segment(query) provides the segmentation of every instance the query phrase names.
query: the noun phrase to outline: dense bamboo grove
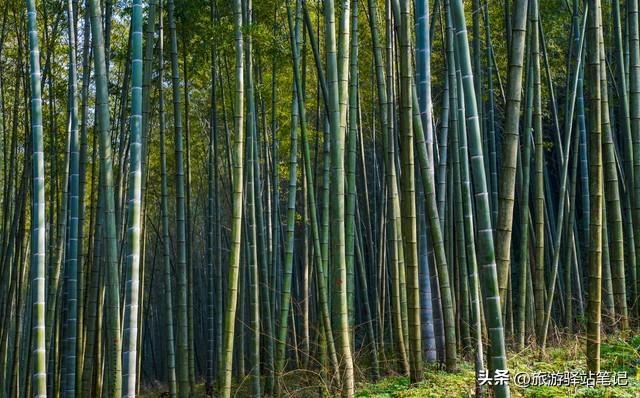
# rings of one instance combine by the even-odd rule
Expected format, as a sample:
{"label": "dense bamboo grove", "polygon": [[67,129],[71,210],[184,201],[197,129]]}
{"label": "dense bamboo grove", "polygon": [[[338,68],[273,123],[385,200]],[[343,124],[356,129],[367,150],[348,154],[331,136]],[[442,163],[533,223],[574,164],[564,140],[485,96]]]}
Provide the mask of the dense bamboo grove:
{"label": "dense bamboo grove", "polygon": [[[131,0],[0,0],[0,362],[0,397],[134,397],[146,391],[166,391],[170,397],[193,397],[203,383],[208,396],[354,396],[358,382],[399,372],[418,384],[437,364],[454,373],[463,359],[473,361],[476,373],[507,371],[509,352],[530,349],[544,358],[547,347],[569,336],[583,336],[588,370],[599,371],[602,335],[638,335],[640,308],[640,38],[638,0],[507,0],[503,1],[423,0]],[[483,386],[478,382],[475,396],[510,397],[510,384]]]}

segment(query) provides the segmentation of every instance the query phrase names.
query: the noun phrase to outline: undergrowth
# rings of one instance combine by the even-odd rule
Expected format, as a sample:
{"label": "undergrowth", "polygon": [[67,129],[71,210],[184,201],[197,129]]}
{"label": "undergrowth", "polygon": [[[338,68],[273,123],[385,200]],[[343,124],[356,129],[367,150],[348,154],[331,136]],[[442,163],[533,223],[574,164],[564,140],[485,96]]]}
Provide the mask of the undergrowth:
{"label": "undergrowth", "polygon": [[[603,342],[601,349],[601,372],[628,372],[628,386],[565,387],[533,386],[523,388],[510,383],[512,397],[533,398],[575,397],[582,398],[640,398],[640,377],[636,372],[640,365],[640,335],[630,338],[610,337]],[[450,373],[429,366],[425,371],[424,381],[412,386],[406,376],[389,376],[375,384],[365,383],[358,385],[357,398],[466,398],[475,397],[475,373],[473,363],[469,361],[460,361],[458,372]],[[577,338],[573,340],[565,340],[559,345],[547,348],[543,358],[532,346],[521,352],[511,352],[509,356],[509,367],[511,375],[521,372],[531,373],[536,372],[586,371],[585,348],[584,340]],[[485,397],[491,397],[490,387],[486,387]]]}
{"label": "undergrowth", "polygon": [[[458,361],[458,372],[450,373],[440,369],[435,365],[426,365],[422,382],[411,386],[407,377],[389,372],[376,383],[366,382],[368,371],[364,358],[367,354],[361,353],[362,357],[358,362],[361,366],[357,368],[356,375],[359,380],[356,387],[356,398],[468,398],[475,397],[475,369],[471,358]],[[566,397],[589,398],[640,398],[640,376],[636,373],[640,366],[640,335],[627,338],[610,336],[603,340],[601,348],[601,371],[614,372],[628,372],[628,386],[565,387],[533,386],[522,388],[510,383],[512,397],[525,398],[559,398]],[[509,369],[512,376],[519,372],[531,373],[542,372],[586,371],[585,344],[583,335],[569,339],[565,338],[547,348],[543,358],[533,345],[520,352],[509,352]],[[283,398],[330,398],[326,375],[307,370],[294,370],[284,375],[281,386]],[[251,397],[249,381],[245,379],[238,382],[232,389],[232,397],[239,398]],[[194,392],[193,397],[216,397],[215,392],[211,395],[206,395],[204,385],[199,384]],[[164,389],[152,388],[153,392],[141,395],[145,398],[165,397]],[[492,398],[491,387],[486,386],[485,391],[485,398]],[[383,363],[382,368],[390,369],[389,363]]]}

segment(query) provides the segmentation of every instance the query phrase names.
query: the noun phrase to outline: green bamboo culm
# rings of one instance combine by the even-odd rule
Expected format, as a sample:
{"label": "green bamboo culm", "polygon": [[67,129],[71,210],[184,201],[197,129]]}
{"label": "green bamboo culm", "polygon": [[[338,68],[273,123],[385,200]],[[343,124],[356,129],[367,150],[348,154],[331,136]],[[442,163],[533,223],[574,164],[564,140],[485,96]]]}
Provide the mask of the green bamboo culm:
{"label": "green bamboo culm", "polygon": [[501,302],[504,306],[507,289],[510,259],[513,218],[513,211],[515,199],[516,169],[519,145],[520,106],[522,94],[522,81],[525,47],[527,16],[529,0],[517,0],[514,10],[509,53],[508,87],[502,149],[500,181],[498,205],[498,213],[496,231],[496,254]]}
{"label": "green bamboo culm", "polygon": [[[484,386],[478,382],[480,372],[484,370],[484,358],[482,342],[482,327],[480,285],[480,281],[478,273],[477,261],[474,234],[474,222],[472,197],[470,177],[467,135],[461,133],[466,131],[464,117],[459,117],[460,129],[454,129],[454,137],[459,134],[458,158],[460,162],[459,171],[460,175],[461,187],[460,193],[462,205],[462,211],[464,214],[464,241],[466,245],[469,289],[469,295],[471,307],[472,330],[470,334],[475,344],[476,396],[482,398],[484,391]],[[464,112],[464,97],[460,94],[459,101],[461,112]],[[458,84],[458,90],[462,90],[461,85],[463,84]],[[457,81],[461,80],[459,72]],[[454,150],[454,159],[457,157]]]}
{"label": "green bamboo culm", "polygon": [[331,225],[332,259],[332,270],[333,280],[336,285],[334,291],[334,302],[333,306],[337,313],[335,326],[338,344],[344,369],[344,376],[342,390],[344,396],[352,397],[354,393],[354,373],[351,349],[348,316],[345,234],[345,147],[346,113],[348,90],[348,64],[349,54],[348,50],[350,2],[346,0],[342,3],[342,8],[339,31],[340,37],[340,50],[339,55],[336,43],[335,14],[335,5],[333,0],[327,0],[324,4],[325,30],[325,39],[327,58],[327,79],[329,98],[330,152],[331,177],[330,182],[331,189],[330,208],[332,219]]}
{"label": "green bamboo culm", "polygon": [[[293,67],[294,87],[291,109],[292,113],[291,120],[291,133],[287,206],[285,238],[285,256],[284,263],[279,326],[277,337],[276,362],[276,373],[281,379],[285,363],[287,333],[290,307],[295,235],[295,222],[297,183],[297,155],[298,147],[299,105],[297,87],[299,83],[299,54],[298,43],[300,35],[300,24],[298,18],[300,11],[300,4],[296,0],[296,24],[292,22],[290,2],[287,2],[287,13],[290,35],[290,45],[294,63]],[[276,391],[280,391],[278,382]]]}
{"label": "green bamboo culm", "polygon": [[[153,57],[156,46],[155,39],[157,26],[156,19],[158,4],[158,0],[148,0],[147,16],[144,28],[145,42],[142,71],[141,116],[141,178],[140,233],[141,237],[140,250],[140,266],[139,277],[140,283],[138,303],[139,307],[138,314],[136,374],[136,394],[140,394],[143,358],[142,351],[142,343],[145,331],[144,326],[147,322],[144,309],[150,302],[150,296],[146,288],[154,286],[150,277],[150,284],[145,285],[145,274],[149,274],[149,269],[145,267],[147,256],[146,238],[149,234],[148,225],[146,221],[149,207],[144,199],[148,197],[147,186],[149,173],[148,172],[150,162],[149,149],[150,92],[154,58]],[[155,254],[156,244],[153,252],[150,270],[152,275],[155,268]]]}
{"label": "green bamboo culm", "polygon": [[[429,227],[436,262],[441,299],[442,315],[444,328],[445,358],[444,358],[446,370],[454,372],[457,368],[456,330],[454,308],[455,307],[451,285],[442,230],[441,217],[438,212],[434,176],[432,172],[433,167],[430,163],[422,121],[419,114],[417,88],[413,85],[412,99],[413,103],[413,125],[415,132],[415,142],[420,168],[420,172]],[[447,37],[452,40],[453,31],[448,28]],[[456,66],[452,58],[449,67]],[[448,23],[450,18],[447,12]]]}
{"label": "green bamboo culm", "polygon": [[601,91],[602,99],[602,141],[605,193],[606,221],[608,230],[611,231],[609,238],[610,261],[612,284],[612,293],[614,297],[615,313],[619,320],[619,329],[624,330],[629,328],[627,308],[624,256],[624,247],[623,226],[617,165],[616,152],[609,112],[607,72],[604,39],[601,34],[599,39]]}
{"label": "green bamboo culm", "polygon": [[[640,227],[640,185],[640,39],[638,0],[629,0],[627,4],[627,13],[629,44],[629,69],[630,119],[633,143],[633,219],[634,229],[635,243],[636,266],[640,271]],[[636,292],[640,292],[640,278],[636,279]],[[640,305],[636,304],[636,309],[640,314]]]}
{"label": "green bamboo culm", "polygon": [[[314,244],[314,257],[317,265],[316,269],[320,312],[322,328],[322,337],[325,341],[327,351],[331,365],[334,370],[339,368],[339,364],[335,346],[329,310],[328,295],[326,259],[323,248],[323,238],[320,233],[320,226],[318,220],[314,182],[314,173],[311,164],[312,160],[309,147],[305,122],[300,122],[300,128],[304,165],[304,169],[308,194],[312,235]],[[295,86],[301,121],[306,121],[306,116],[302,83]],[[301,3],[307,26],[311,26],[305,2],[304,0]],[[323,93],[325,90],[323,69],[318,68],[319,80]],[[335,371],[333,375],[339,385],[340,375]],[[313,34],[309,34],[310,40],[313,47],[318,48],[314,46]],[[294,68],[294,72],[299,72],[301,68]],[[302,81],[299,75],[298,82]],[[326,151],[328,140],[325,146]],[[297,55],[300,56],[300,50]],[[326,179],[328,180],[328,173]]]}
{"label": "green bamboo culm", "polygon": [[355,268],[356,212],[357,193],[356,188],[356,153],[358,129],[358,91],[359,81],[358,58],[358,7],[357,0],[352,0],[351,25],[351,33],[349,49],[350,53],[348,111],[348,125],[346,141],[346,190],[345,223],[347,284],[349,325],[351,332],[351,341],[354,342],[355,302]]}
{"label": "green bamboo culm", "polygon": [[522,153],[520,162],[522,171],[522,187],[521,200],[523,204],[519,210],[519,219],[522,232],[519,237],[519,247],[524,248],[521,249],[518,257],[519,267],[519,287],[520,285],[517,307],[518,316],[517,337],[517,345],[518,349],[523,350],[525,346],[526,324],[525,319],[527,300],[527,282],[531,277],[529,270],[530,265],[528,248],[529,240],[530,211],[529,206],[530,189],[531,159],[532,142],[531,137],[533,90],[533,75],[531,63],[531,57],[527,57],[526,68],[526,85],[524,127],[521,132],[523,145]]}
{"label": "green bamboo culm", "polygon": [[76,391],[77,336],[78,328],[78,244],[79,222],[79,144],[77,92],[76,44],[73,2],[69,0],[67,4],[67,16],[69,24],[68,30],[69,44],[69,103],[68,108],[69,126],[69,209],[68,232],[65,259],[65,284],[67,319],[64,332],[64,379],[63,397],[75,398]]}
{"label": "green bamboo culm", "polygon": [[[465,221],[463,212],[461,168],[459,150],[452,150],[453,194],[453,215],[456,252],[455,257],[455,262],[459,271],[460,277],[459,287],[460,289],[459,300],[460,306],[459,310],[460,318],[460,339],[462,343],[461,350],[463,355],[470,352],[471,346],[469,324],[469,292],[467,280],[468,269],[471,269],[471,263],[476,251],[467,253],[466,248],[467,244],[465,234]],[[462,146],[458,136],[460,131],[465,131],[464,110],[464,98],[461,94],[458,102],[457,111],[460,115],[457,121],[460,128],[453,129],[451,144],[452,148],[461,148]],[[456,84],[458,90],[461,91],[461,84]],[[459,75],[459,69],[456,74]],[[467,136],[464,133],[462,137]],[[458,82],[461,80],[457,77]]]}
{"label": "green bamboo culm", "polygon": [[122,395],[130,398],[136,397],[138,318],[138,306],[140,278],[141,236],[142,155],[142,75],[143,71],[142,46],[142,0],[133,0],[131,23],[131,38],[132,65],[130,133],[130,142],[128,196],[128,235],[126,265],[127,280],[125,284],[125,290],[123,334],[123,378]]}
{"label": "green bamboo culm", "polygon": [[[615,77],[620,86],[619,91],[620,112],[618,118],[622,138],[621,142],[625,148],[623,150],[624,174],[619,179],[626,181],[626,185],[632,187],[634,183],[633,154],[633,141],[630,123],[629,106],[629,85],[626,78],[629,66],[625,60],[622,39],[623,24],[621,21],[620,4],[619,0],[613,0],[611,5],[613,21],[615,49],[616,73]],[[624,206],[622,210],[624,226],[624,243],[625,259],[628,263],[629,272],[632,297],[638,297],[637,266],[635,251],[635,237],[634,232],[631,199],[634,190],[626,189],[630,194],[622,194],[621,198]]]}
{"label": "green bamboo culm", "polygon": [[[260,213],[262,209],[257,207],[258,194],[259,162],[259,156],[257,149],[257,124],[252,56],[253,41],[252,36],[248,35],[245,42],[244,51],[245,57],[247,113],[246,122],[246,186],[246,221],[247,230],[245,234],[246,240],[247,267],[245,273],[247,277],[249,290],[248,298],[249,306],[249,343],[250,373],[251,395],[256,398],[261,398],[261,382],[260,377],[261,363],[260,356],[261,352],[260,303],[261,299],[259,289],[260,282],[259,275],[260,259],[258,255],[258,247],[262,245],[258,241],[258,222],[256,212]],[[245,0],[244,7],[244,24],[250,27],[252,23],[252,0]],[[273,370],[272,365],[266,369]]]}
{"label": "green bamboo culm", "polygon": [[33,397],[46,398],[47,394],[46,354],[45,345],[45,257],[46,253],[45,240],[46,226],[45,207],[44,150],[43,137],[40,60],[35,0],[26,0],[29,39],[31,80],[30,78],[32,153],[33,206],[31,214],[31,264],[32,318],[32,336],[33,342],[32,355],[32,381]]}
{"label": "green bamboo culm", "polygon": [[531,36],[531,57],[533,77],[533,119],[534,141],[534,206],[535,214],[534,223],[535,248],[534,291],[536,335],[538,339],[538,343],[542,346],[545,302],[545,285],[544,281],[545,263],[545,211],[544,188],[544,148],[542,122],[542,107],[541,102],[542,92],[541,87],[539,29],[538,21],[539,15],[539,9],[538,0],[531,0],[532,9],[530,18]]}
{"label": "green bamboo culm", "polygon": [[590,209],[588,277],[587,314],[587,331],[586,346],[587,366],[590,371],[596,372],[600,371],[600,335],[602,296],[601,286],[602,282],[603,228],[604,181],[603,171],[601,90],[600,39],[602,32],[600,0],[589,0],[589,7],[592,11],[588,16],[587,39],[588,43],[586,56],[589,108],[588,130],[589,134],[589,175]]}
{"label": "green bamboo culm", "polygon": [[[399,215],[399,202],[397,190],[397,180],[395,170],[394,139],[392,118],[394,106],[392,99],[392,75],[389,63],[383,62],[382,47],[379,37],[379,31],[376,6],[374,0],[368,0],[369,18],[376,74],[376,82],[378,103],[380,114],[380,121],[383,137],[387,209],[389,220],[387,224],[387,231],[389,246],[389,265],[393,288],[391,292],[391,320],[393,327],[393,341],[400,365],[404,373],[409,373],[409,365],[402,332],[400,328],[400,306],[398,282],[399,253],[401,246],[397,244],[397,238],[396,219]],[[388,23],[385,27],[385,35],[389,41],[386,48],[386,53],[390,59],[392,48],[390,44],[391,30],[389,25],[391,18],[390,3],[386,1],[386,19]],[[389,69],[385,74],[385,66]]]}
{"label": "green bamboo culm", "polygon": [[[477,257],[484,279],[486,328],[492,331],[489,335],[490,346],[489,355],[492,372],[507,370],[507,365],[504,333],[495,258],[493,235],[491,224],[491,216],[483,157],[480,129],[470,56],[464,11],[462,0],[452,0],[451,5],[452,18],[457,33],[456,38],[457,51],[459,60],[465,99],[465,114],[467,121],[467,129],[469,149],[475,194],[478,223],[478,250]],[[510,397],[509,385],[506,383],[501,385],[493,385],[496,398]]]}
{"label": "green bamboo culm", "polygon": [[[90,56],[83,56],[82,63],[82,81],[80,93],[81,100],[80,121],[80,143],[79,166],[79,197],[84,199],[86,190],[88,148],[88,91],[90,71]],[[78,244],[77,248],[78,258],[77,262],[79,287],[78,291],[77,336],[77,341],[86,341],[85,319],[88,323],[88,304],[91,293],[87,292],[88,282],[90,273],[83,268],[86,263],[84,242],[86,235],[83,228],[78,227]],[[83,391],[82,380],[84,376],[83,370],[86,359],[84,345],[77,348],[79,354],[76,363],[76,391]],[[83,33],[83,54],[90,54],[90,35],[89,18],[84,17],[82,29]],[[83,226],[86,218],[85,200],[79,199],[78,220],[78,225]]]}
{"label": "green bamboo culm", "polygon": [[[559,265],[560,250],[562,241],[562,230],[564,227],[565,210],[570,206],[568,195],[567,183],[569,167],[569,158],[570,146],[572,141],[573,121],[573,112],[575,107],[577,88],[579,76],[579,71],[582,66],[584,33],[582,33],[579,48],[578,46],[577,63],[575,69],[572,73],[571,80],[572,94],[567,103],[568,107],[565,122],[564,142],[563,145],[565,155],[562,160],[562,167],[560,189],[559,193],[560,195],[556,225],[556,233],[554,238],[552,264],[551,277],[551,284],[547,292],[545,309],[541,332],[540,345],[543,351],[545,350],[548,330],[551,314],[551,309],[555,292],[555,288]],[[582,28],[584,28],[586,21],[586,17],[589,8],[585,6]],[[617,187],[617,176],[615,182]],[[612,170],[615,172],[615,166]]]}
{"label": "green bamboo culm", "polygon": [[109,363],[107,376],[108,396],[116,398],[121,396],[122,359],[121,354],[122,347],[120,321],[120,292],[115,212],[113,165],[108,97],[108,80],[106,64],[104,38],[102,26],[102,12],[97,0],[88,0],[90,19],[95,81],[96,87],[96,111],[99,140],[100,163],[103,200],[104,235],[103,239],[107,262],[106,281],[107,337],[110,344],[107,345],[109,352],[107,356]]}
{"label": "green bamboo culm", "polygon": [[[219,256],[215,255],[220,246],[216,245],[218,228],[216,221],[219,209],[218,203],[219,199],[218,195],[217,160],[217,145],[218,125],[216,79],[217,73],[217,47],[214,40],[211,47],[211,121],[209,141],[208,166],[207,172],[208,182],[207,215],[207,266],[209,270],[208,280],[207,307],[207,369],[206,388],[213,388],[216,369],[217,343],[216,317],[220,309],[214,309],[217,293],[217,274],[220,264]],[[211,0],[211,22],[215,22],[216,12],[216,0]]]}
{"label": "green bamboo culm", "polygon": [[434,174],[433,133],[432,123],[431,69],[431,47],[429,31],[429,0],[420,0],[415,2],[415,10],[416,30],[415,81],[418,98],[419,109],[427,147],[427,151],[429,162],[431,168],[430,172]]}
{"label": "green bamboo culm", "polygon": [[180,90],[177,39],[175,17],[175,5],[173,0],[168,0],[168,17],[170,41],[171,70],[174,129],[175,137],[174,141],[175,153],[176,211],[176,223],[177,245],[176,257],[177,289],[177,320],[176,329],[177,340],[176,349],[177,353],[176,360],[176,371],[178,396],[182,398],[190,397],[190,391],[188,359],[187,279],[186,216],[184,157],[182,116],[180,102]]}
{"label": "green bamboo culm", "polygon": [[236,64],[235,68],[236,86],[234,101],[234,112],[235,140],[233,165],[233,185],[231,234],[230,239],[231,248],[229,256],[228,279],[228,297],[224,322],[223,348],[220,365],[222,386],[221,397],[226,398],[231,398],[231,391],[233,356],[233,349],[235,334],[236,313],[238,297],[238,289],[242,231],[243,201],[243,173],[244,133],[244,58],[242,0],[233,0],[235,42],[235,52]]}
{"label": "green bamboo culm", "polygon": [[[257,239],[256,202],[255,188],[257,184],[254,172],[255,152],[254,143],[256,139],[254,122],[252,118],[253,114],[250,110],[247,115],[247,137],[246,154],[247,158],[246,177],[247,190],[246,195],[247,232],[244,234],[247,238],[247,267],[246,271],[249,289],[248,299],[249,303],[249,345],[251,393],[253,397],[261,398],[260,366],[260,310],[259,303],[260,299],[259,288]],[[248,89],[247,95],[252,95]],[[247,60],[247,65],[251,64]]]}
{"label": "green bamboo culm", "polygon": [[165,133],[166,129],[165,122],[163,81],[164,79],[164,27],[162,9],[162,3],[161,1],[160,9],[158,51],[159,55],[158,86],[159,124],[159,138],[161,173],[161,208],[162,230],[162,248],[165,297],[165,307],[166,315],[165,328],[167,351],[166,357],[167,359],[167,381],[171,398],[177,397],[177,389],[175,363],[175,348],[173,317],[173,297],[172,290],[170,234],[169,229],[168,198],[167,166],[166,155]]}
{"label": "green bamboo culm", "polygon": [[[411,72],[410,17],[410,8],[408,0],[403,0],[400,5],[401,19],[399,39],[400,45],[400,133],[402,149],[401,156],[402,171],[400,180],[401,188],[402,224],[403,248],[407,278],[407,287],[410,351],[410,380],[414,383],[421,381],[423,377],[422,372],[421,322],[420,311],[418,260],[415,191],[414,131],[413,120],[413,103],[414,95],[413,76]],[[419,108],[415,109],[419,115]]]}

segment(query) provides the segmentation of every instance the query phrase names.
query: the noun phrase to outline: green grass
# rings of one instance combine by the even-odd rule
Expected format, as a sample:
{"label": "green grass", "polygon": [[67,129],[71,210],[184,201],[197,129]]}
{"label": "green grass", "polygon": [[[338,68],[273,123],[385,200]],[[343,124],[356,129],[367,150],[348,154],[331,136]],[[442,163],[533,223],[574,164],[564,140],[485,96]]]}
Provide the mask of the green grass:
{"label": "green grass", "polygon": [[[611,372],[628,372],[628,386],[568,387],[534,386],[523,388],[510,383],[513,397],[534,398],[576,397],[585,398],[640,398],[640,380],[636,374],[636,367],[640,366],[640,335],[629,339],[623,339],[619,337],[611,337],[603,342],[601,353],[601,370]],[[361,383],[355,396],[362,398],[465,398],[475,397],[475,380],[473,363],[468,361],[460,361],[458,373],[449,373],[433,368],[426,369],[424,381],[411,387],[406,376],[389,376],[375,384]],[[586,365],[583,340],[575,338],[571,340],[565,340],[558,346],[548,347],[543,358],[533,348],[528,348],[522,352],[511,352],[509,356],[509,369],[512,376],[517,373],[580,371],[586,371]]]}
{"label": "green grass", "polygon": [[416,386],[410,386],[407,377],[403,376],[393,376],[387,377],[376,384],[361,384],[356,394],[356,397],[397,398],[426,398],[457,397],[464,398],[473,396],[474,384],[474,372],[473,365],[467,362],[463,362],[460,366],[459,371],[455,373],[448,373],[435,367],[428,367],[425,371],[425,380]]}
{"label": "green grass", "polygon": [[[601,370],[611,372],[628,372],[629,386],[608,387],[598,386],[594,388],[580,387],[567,387],[533,386],[526,388],[518,387],[511,383],[512,397],[523,398],[558,398],[567,397],[590,398],[640,398],[640,380],[636,374],[636,368],[640,366],[640,336],[625,338],[610,336],[603,341],[601,352]],[[361,398],[470,398],[475,396],[475,372],[473,362],[469,360],[461,360],[458,364],[458,372],[448,373],[434,365],[425,366],[424,380],[416,385],[410,385],[407,376],[393,375],[384,376],[378,383],[361,382],[357,383],[356,397]],[[543,358],[532,346],[521,352],[510,352],[508,356],[510,375],[518,373],[580,371],[586,371],[585,348],[584,337],[574,337],[570,339],[566,338],[559,344],[548,347]],[[312,371],[295,370],[286,374],[283,380],[283,397],[292,398],[300,398],[327,397],[327,383],[321,375]],[[233,396],[239,398],[251,397],[248,383],[245,379],[234,386]],[[140,395],[145,398],[163,397],[161,388],[152,388],[153,392]],[[203,385],[199,383],[193,397],[207,397]],[[357,374],[361,378],[365,378],[367,373],[366,364],[360,362]],[[490,387],[484,397],[491,398]]]}

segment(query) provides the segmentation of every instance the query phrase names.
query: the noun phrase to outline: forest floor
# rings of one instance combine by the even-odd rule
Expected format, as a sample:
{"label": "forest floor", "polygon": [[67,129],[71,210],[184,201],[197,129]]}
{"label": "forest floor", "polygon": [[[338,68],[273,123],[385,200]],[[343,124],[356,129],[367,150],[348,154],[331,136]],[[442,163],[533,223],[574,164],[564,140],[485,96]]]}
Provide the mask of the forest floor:
{"label": "forest floor", "polygon": [[[514,385],[513,378],[515,374],[527,374],[534,378],[533,373],[560,374],[567,372],[586,373],[585,344],[583,335],[572,338],[564,338],[553,346],[547,348],[545,355],[542,359],[536,349],[528,348],[521,352],[510,352],[509,356],[510,382],[512,397],[541,398],[571,397],[614,398],[640,398],[640,336],[626,338],[610,336],[603,341],[601,352],[601,383],[606,383],[609,377],[623,375],[619,386],[606,386],[600,385],[593,387],[578,385],[570,387],[540,386],[530,385],[526,387]],[[401,376],[386,377],[376,384],[360,384],[356,396],[362,398],[464,398],[475,397],[475,372],[473,362],[461,361],[459,367],[459,371],[453,374],[437,369],[426,369],[424,381],[411,387],[407,377]],[[521,385],[527,380],[522,378]],[[534,384],[532,378],[529,384]]]}
{"label": "forest floor", "polygon": [[[640,336],[636,335],[631,337],[611,336],[604,338],[601,351],[601,377],[596,384],[607,384],[614,376],[620,378],[618,386],[597,385],[593,387],[583,386],[576,378],[571,381],[572,387],[565,387],[534,385],[535,374],[546,374],[548,379],[553,374],[564,375],[573,373],[586,374],[585,346],[584,335],[570,337],[564,337],[546,349],[544,357],[531,346],[520,352],[509,352],[511,397],[536,398],[577,397],[588,398],[640,398]],[[475,397],[475,373],[472,358],[459,361],[459,370],[454,373],[449,373],[429,364],[425,369],[423,381],[411,386],[407,377],[388,373],[376,383],[361,381],[356,384],[356,398],[468,398]],[[285,376],[283,394],[287,398],[328,397],[325,387],[318,382],[318,375],[313,372],[296,370]],[[246,398],[251,397],[247,380],[235,387],[231,397],[238,398]],[[528,374],[531,385],[524,387],[515,385],[513,379],[515,374]],[[157,390],[142,395],[143,398],[151,398],[168,396]],[[204,385],[198,385],[194,397],[209,397],[205,392]],[[364,379],[367,370],[360,366],[356,374]],[[491,387],[486,387],[486,397],[492,396],[490,391]],[[523,376],[521,384],[525,384],[527,377]]]}

